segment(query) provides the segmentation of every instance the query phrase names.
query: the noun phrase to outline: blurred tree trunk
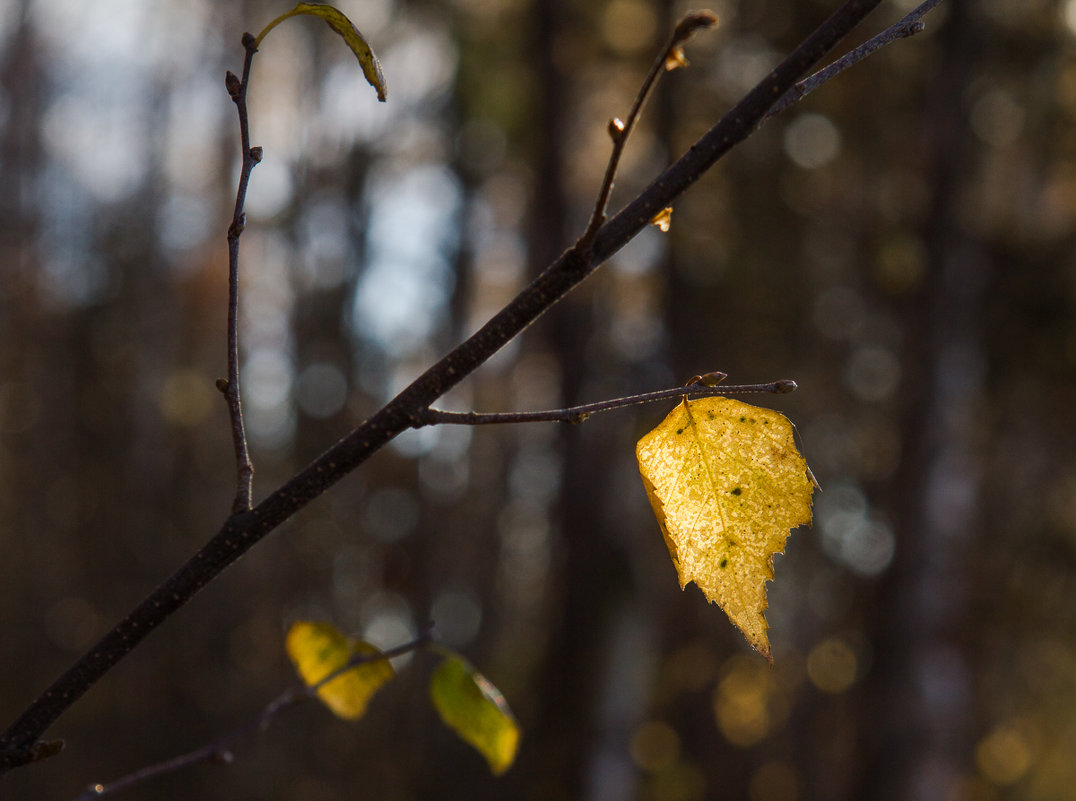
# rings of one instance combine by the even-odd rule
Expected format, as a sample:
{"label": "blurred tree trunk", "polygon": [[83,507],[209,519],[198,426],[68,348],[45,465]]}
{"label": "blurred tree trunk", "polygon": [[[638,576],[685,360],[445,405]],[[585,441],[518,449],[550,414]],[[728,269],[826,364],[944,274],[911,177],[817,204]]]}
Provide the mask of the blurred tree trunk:
{"label": "blurred tree trunk", "polygon": [[[572,487],[578,482],[579,446],[576,427],[561,438],[562,480],[559,507],[552,515],[552,550],[550,627],[538,687],[543,714],[533,738],[545,752],[537,759],[543,774],[534,777],[532,798],[582,799],[588,746],[591,740],[593,683],[590,656],[594,652],[596,589],[590,581],[587,564],[594,554],[595,531],[588,529]],[[556,37],[564,32],[568,10],[562,0],[535,0],[532,9],[534,22],[533,57],[536,92],[532,97],[532,129],[542,133],[534,138],[536,149],[533,158],[535,178],[530,227],[527,233],[531,275],[553,261],[565,245],[568,211],[562,177],[565,155],[563,111],[568,100],[567,83],[555,60]],[[580,308],[576,298],[571,296],[553,310],[539,331],[548,336],[562,376],[560,400],[566,406],[576,398],[590,327],[586,309]],[[596,486],[587,491],[601,492]]]}
{"label": "blurred tree trunk", "polygon": [[[610,541],[602,511],[609,487],[608,445],[601,433],[600,419],[581,426],[565,426],[560,429],[559,454],[562,464],[560,494],[553,511],[553,554],[550,629],[540,691],[545,711],[539,728],[532,736],[547,752],[540,758],[547,773],[534,789],[534,797],[582,799],[593,797],[600,724],[597,716],[604,678],[603,671],[616,589],[623,579],[623,565]],[[555,58],[558,40],[569,35],[572,6],[559,0],[537,0],[534,9],[537,20],[534,56],[541,88],[534,100],[535,129],[543,133],[536,159],[536,187],[529,247],[534,272],[552,262],[576,233],[569,229],[569,193],[562,179],[567,163],[565,113],[571,102],[568,80]],[[566,299],[551,312],[548,323],[539,330],[546,333],[561,376],[561,404],[566,406],[581,402],[585,387],[604,384],[603,378],[615,365],[595,365],[591,359],[597,320],[585,288]]]}
{"label": "blurred tree trunk", "polygon": [[972,167],[967,155],[975,150],[962,108],[973,64],[981,47],[966,0],[951,0],[942,36],[942,60],[930,93],[923,135],[927,174],[933,182],[931,208],[923,237],[927,251],[927,276],[906,308],[908,343],[903,386],[910,403],[903,424],[903,456],[891,505],[897,525],[897,554],[884,582],[876,628],[871,710],[861,725],[873,748],[858,797],[936,801],[952,798],[970,759],[973,690],[966,643],[968,597],[965,566],[978,525],[977,498],[979,490],[977,404],[982,387],[982,299],[990,274],[989,257],[965,230],[960,219],[961,192]]}

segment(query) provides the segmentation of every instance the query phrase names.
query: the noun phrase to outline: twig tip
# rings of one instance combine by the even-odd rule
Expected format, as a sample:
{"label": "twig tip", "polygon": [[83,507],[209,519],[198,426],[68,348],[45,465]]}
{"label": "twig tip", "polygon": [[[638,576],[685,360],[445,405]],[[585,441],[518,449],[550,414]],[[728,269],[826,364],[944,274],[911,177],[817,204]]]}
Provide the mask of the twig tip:
{"label": "twig tip", "polygon": [[712,28],[718,24],[720,18],[712,11],[704,8],[704,10],[688,12],[677,24],[673,34],[673,40],[677,43],[685,41],[700,30]]}

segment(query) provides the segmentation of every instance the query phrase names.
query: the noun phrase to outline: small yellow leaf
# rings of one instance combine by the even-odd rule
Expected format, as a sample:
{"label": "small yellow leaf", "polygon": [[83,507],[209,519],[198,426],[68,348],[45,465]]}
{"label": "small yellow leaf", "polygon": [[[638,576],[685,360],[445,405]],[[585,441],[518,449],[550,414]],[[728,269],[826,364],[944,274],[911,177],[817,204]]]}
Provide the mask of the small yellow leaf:
{"label": "small yellow leaf", "polygon": [[661,232],[665,233],[669,231],[671,223],[671,216],[673,208],[670,206],[665,208],[651,219],[650,223],[658,228]]}
{"label": "small yellow leaf", "polygon": [[664,67],[666,71],[672,71],[676,69],[687,67],[689,63],[684,53],[683,49],[679,46],[674,46],[667,56],[664,63]]}
{"label": "small yellow leaf", "polygon": [[519,726],[500,692],[468,663],[458,656],[450,656],[442,661],[431,678],[430,689],[431,700],[445,724],[485,757],[494,776],[504,773],[514,761],[520,737]]}
{"label": "small yellow leaf", "polygon": [[377,92],[378,100],[384,102],[387,94],[387,88],[380,61],[362,35],[346,15],[331,5],[317,3],[299,2],[295,8],[271,21],[255,39],[254,45],[256,49],[270,30],[287,18],[298,15],[312,15],[322,18],[337,34],[341,36],[357,58],[367,81]]}
{"label": "small yellow leaf", "polygon": [[[330,624],[301,621],[292,625],[287,634],[285,644],[286,650],[300,676],[308,686],[313,687],[330,675],[344,667],[356,656],[381,654],[379,650],[371,644],[347,637]],[[379,688],[395,676],[395,672],[387,659],[375,659],[355,666],[319,687],[317,693],[320,700],[337,716],[349,720],[357,720],[363,716],[370,700]]]}
{"label": "small yellow leaf", "polygon": [[682,587],[693,581],[711,602],[717,602],[754,648],[772,662],[766,622],[766,582],[773,579],[773,556],[782,552],[791,528],[811,522],[812,484],[806,463],[795,447],[793,427],[783,415],[727,398],[715,397],[681,402],[658,427],[638,441],[637,456],[646,491],[663,533]]}

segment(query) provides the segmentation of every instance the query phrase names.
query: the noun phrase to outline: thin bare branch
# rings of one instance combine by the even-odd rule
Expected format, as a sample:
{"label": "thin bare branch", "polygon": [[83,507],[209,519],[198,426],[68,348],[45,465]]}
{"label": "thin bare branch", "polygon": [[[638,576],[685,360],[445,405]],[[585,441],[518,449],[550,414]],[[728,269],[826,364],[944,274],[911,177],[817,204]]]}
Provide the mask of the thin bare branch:
{"label": "thin bare branch", "polygon": [[228,230],[229,272],[229,295],[227,311],[227,379],[218,380],[217,387],[225,397],[229,411],[236,462],[236,491],[232,507],[232,514],[248,511],[252,506],[253,466],[249,452],[242,409],[239,376],[238,314],[239,298],[239,239],[245,227],[245,200],[252,170],[262,157],[262,148],[250,146],[249,122],[246,99],[252,61],[257,50],[254,37],[247,32],[242,39],[245,55],[242,79],[237,78],[230,70],[226,75],[226,87],[237,108],[240,129],[242,164],[232,222]]}
{"label": "thin bare branch", "polygon": [[605,222],[608,203],[623,152],[645,103],[660,76],[683,43],[699,30],[712,27],[717,23],[717,16],[710,11],[690,12],[678,22],[665,45],[655,58],[637,93],[626,119],[613,118],[609,123],[608,130],[613,146],[590,220],[585,231],[576,246],[585,250],[591,245],[598,231]]}
{"label": "thin bare branch", "polygon": [[786,379],[776,381],[760,384],[717,386],[696,384],[601,401],[555,410],[523,412],[488,413],[468,412],[462,413],[428,409],[420,415],[420,422],[415,422],[415,427],[442,424],[477,425],[506,424],[536,422],[556,422],[579,423],[596,413],[675,398],[688,397],[696,398],[759,393],[786,394],[798,388],[794,381]]}

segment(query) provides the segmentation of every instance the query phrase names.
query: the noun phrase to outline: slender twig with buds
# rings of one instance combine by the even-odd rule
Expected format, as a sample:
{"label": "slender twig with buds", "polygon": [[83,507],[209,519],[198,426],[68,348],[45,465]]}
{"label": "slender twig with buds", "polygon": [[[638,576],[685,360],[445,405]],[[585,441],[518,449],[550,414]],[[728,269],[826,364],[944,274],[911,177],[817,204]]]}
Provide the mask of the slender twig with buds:
{"label": "slender twig with buds", "polygon": [[[880,4],[880,0],[847,0],[684,154],[611,219],[605,220],[605,209],[616,166],[614,161],[595,205],[595,214],[580,239],[472,336],[423,373],[391,401],[255,506],[251,507],[250,479],[253,473],[246,447],[239,396],[236,320],[239,234],[243,231],[246,182],[261,153],[250,146],[244,104],[239,102],[243,159],[243,171],[229,237],[231,291],[229,301],[229,377],[220,384],[229,402],[238,468],[238,488],[232,512],[215,536],[62,674],[0,736],[0,773],[57,753],[63,743],[40,741],[55,720],[157,627],[260,540],[355,469],[404,430],[432,423],[430,406],[526,328],[644,228],[731,149],[752,134],[776,106],[839,41]],[[242,79],[227,81],[232,98],[245,98],[255,45],[249,34],[243,38],[246,57]],[[678,43],[702,24],[703,16],[688,17],[671,39]],[[625,136],[614,135],[614,147],[622,148]],[[678,396],[695,390],[676,388]]]}

